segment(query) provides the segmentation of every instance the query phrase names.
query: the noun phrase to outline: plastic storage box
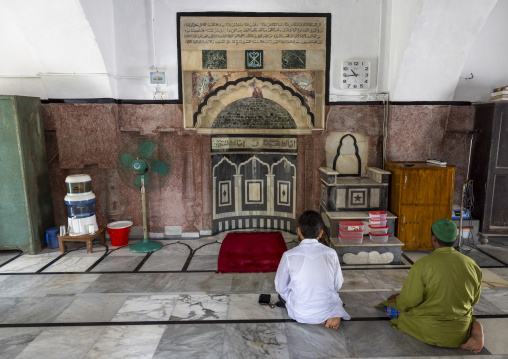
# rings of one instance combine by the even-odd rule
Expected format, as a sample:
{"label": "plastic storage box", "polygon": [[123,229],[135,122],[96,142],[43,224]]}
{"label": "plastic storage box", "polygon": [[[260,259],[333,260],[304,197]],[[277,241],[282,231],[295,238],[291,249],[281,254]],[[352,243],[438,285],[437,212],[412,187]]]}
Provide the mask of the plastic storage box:
{"label": "plastic storage box", "polygon": [[363,240],[363,234],[361,237],[355,238],[345,238],[341,235],[339,233],[339,239],[342,243],[347,244],[362,244]]}
{"label": "plastic storage box", "polygon": [[339,227],[340,231],[347,232],[363,232],[364,230],[364,223],[360,221],[340,221],[339,223]]}
{"label": "plastic storage box", "polygon": [[383,211],[370,211],[369,214],[369,219],[373,221],[379,221],[386,220],[387,216],[387,213]]}
{"label": "plastic storage box", "polygon": [[377,234],[370,233],[370,239],[374,242],[386,243],[388,240],[389,235],[387,234]]}
{"label": "plastic storage box", "polygon": [[385,227],[387,222],[386,220],[378,221],[369,220],[369,225],[371,228],[373,227],[382,228],[380,227]]}
{"label": "plastic storage box", "polygon": [[388,234],[388,231],[389,227],[387,226],[382,227],[380,226],[375,226],[369,225],[370,233],[373,234],[377,235],[381,234],[383,235]]}
{"label": "plastic storage box", "polygon": [[363,231],[345,231],[339,230],[339,236],[341,236],[343,238],[350,239],[354,238],[354,239],[363,237],[364,233]]}

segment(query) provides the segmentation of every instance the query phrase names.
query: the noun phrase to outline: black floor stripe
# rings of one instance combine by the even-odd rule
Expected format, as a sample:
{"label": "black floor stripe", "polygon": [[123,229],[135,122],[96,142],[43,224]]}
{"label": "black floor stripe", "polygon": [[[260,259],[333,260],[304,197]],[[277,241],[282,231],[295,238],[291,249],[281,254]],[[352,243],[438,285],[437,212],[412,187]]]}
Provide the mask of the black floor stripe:
{"label": "black floor stripe", "polygon": [[[180,321],[173,321],[169,320],[165,321],[130,321],[98,322],[80,322],[58,323],[20,323],[0,324],[0,328],[33,327],[65,327],[88,326],[133,326],[137,325],[141,326],[158,325],[183,325],[220,324],[259,324],[282,323],[296,323],[296,321],[292,319],[239,319],[237,320],[202,320]],[[380,317],[367,317],[351,318],[348,322],[388,321],[390,318],[384,316]],[[508,319],[508,314],[498,314],[496,315],[475,315],[475,319]]]}
{"label": "black floor stripe", "polygon": [[411,264],[409,265],[413,265],[415,263],[404,253],[400,254]]}
{"label": "black floor stripe", "polygon": [[67,255],[68,252],[61,253],[58,257],[51,261],[47,264],[35,272],[37,274],[41,273],[42,272],[47,268],[54,264],[56,262],[61,258]]}
{"label": "black floor stripe", "polygon": [[93,269],[109,255],[112,251],[106,251],[97,261],[84,271],[86,272],[84,273],[90,273],[92,269]]}
{"label": "black floor stripe", "polygon": [[474,248],[480,252],[495,260],[500,263],[504,265],[502,266],[508,266],[508,264],[492,255],[479,248],[475,246]]}
{"label": "black floor stripe", "polygon": [[137,266],[133,271],[135,273],[139,272],[139,271],[141,268],[146,262],[154,252],[148,252],[143,259]]}
{"label": "black floor stripe", "polygon": [[1,264],[0,263],[0,268],[5,265],[13,261],[23,255],[23,252],[19,252],[17,255],[12,258]]}

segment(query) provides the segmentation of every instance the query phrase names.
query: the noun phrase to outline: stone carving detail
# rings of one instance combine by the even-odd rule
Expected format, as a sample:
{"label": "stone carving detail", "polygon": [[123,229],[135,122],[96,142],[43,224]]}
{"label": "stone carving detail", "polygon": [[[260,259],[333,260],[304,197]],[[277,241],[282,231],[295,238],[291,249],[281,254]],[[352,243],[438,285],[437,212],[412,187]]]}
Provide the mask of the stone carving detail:
{"label": "stone carving detail", "polygon": [[339,176],[354,176],[361,177],[361,159],[360,157],[356,139],[352,134],[345,134],[341,139],[338,147],[337,148],[337,153],[333,161],[333,169],[339,172]]}
{"label": "stone carving detail", "polygon": [[306,50],[282,50],[282,69],[306,69]]}
{"label": "stone carving detail", "polygon": [[227,69],[227,54],[226,50],[202,50],[202,69]]}

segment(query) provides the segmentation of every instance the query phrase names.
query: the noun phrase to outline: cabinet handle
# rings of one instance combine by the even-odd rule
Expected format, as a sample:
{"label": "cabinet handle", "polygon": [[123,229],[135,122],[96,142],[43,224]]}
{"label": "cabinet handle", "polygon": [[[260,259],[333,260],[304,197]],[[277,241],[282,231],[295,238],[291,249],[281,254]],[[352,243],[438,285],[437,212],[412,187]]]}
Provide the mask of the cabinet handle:
{"label": "cabinet handle", "polygon": [[405,222],[405,214],[403,214],[402,223],[404,226]]}
{"label": "cabinet handle", "polygon": [[407,182],[407,174],[404,174],[404,186]]}

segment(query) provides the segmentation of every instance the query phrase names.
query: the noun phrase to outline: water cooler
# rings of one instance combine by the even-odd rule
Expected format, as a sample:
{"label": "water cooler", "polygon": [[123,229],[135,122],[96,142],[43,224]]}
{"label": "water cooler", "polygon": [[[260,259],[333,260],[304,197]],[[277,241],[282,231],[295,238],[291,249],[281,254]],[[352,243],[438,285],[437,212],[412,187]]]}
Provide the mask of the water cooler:
{"label": "water cooler", "polygon": [[67,191],[67,195],[65,197],[65,203],[67,207],[68,219],[69,235],[76,236],[94,233],[98,230],[98,227],[95,214],[95,196],[92,191],[91,186],[91,176],[84,174],[69,175],[65,181]]}

